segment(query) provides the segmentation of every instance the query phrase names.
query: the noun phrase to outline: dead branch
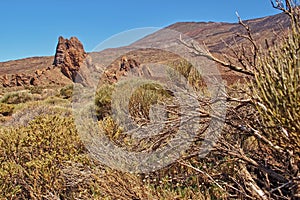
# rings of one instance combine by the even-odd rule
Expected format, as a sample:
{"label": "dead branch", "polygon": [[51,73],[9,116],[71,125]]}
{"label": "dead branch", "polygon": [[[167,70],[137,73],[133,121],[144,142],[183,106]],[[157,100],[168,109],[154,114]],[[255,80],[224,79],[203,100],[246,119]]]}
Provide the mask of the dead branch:
{"label": "dead branch", "polygon": [[193,50],[194,55],[196,56],[200,56],[205,57],[233,71],[244,74],[250,76],[254,77],[253,71],[244,69],[230,62],[226,62],[219,59],[212,55],[210,51],[208,49],[204,50],[203,50],[197,45],[193,43],[189,44],[185,41],[182,39],[181,34],[179,40],[183,45],[184,45],[190,49]]}
{"label": "dead branch", "polygon": [[194,170],[201,173],[202,174],[206,176],[221,189],[221,190],[226,191],[222,186],[207,173],[203,171],[198,168],[195,167],[190,164],[185,163],[187,162],[177,161],[178,163]]}
{"label": "dead branch", "polygon": [[265,191],[259,187],[252,177],[252,176],[247,169],[245,165],[240,163],[239,166],[241,170],[240,173],[243,177],[245,180],[246,186],[247,184],[250,189],[250,192],[256,194],[257,198],[265,200],[269,199]]}

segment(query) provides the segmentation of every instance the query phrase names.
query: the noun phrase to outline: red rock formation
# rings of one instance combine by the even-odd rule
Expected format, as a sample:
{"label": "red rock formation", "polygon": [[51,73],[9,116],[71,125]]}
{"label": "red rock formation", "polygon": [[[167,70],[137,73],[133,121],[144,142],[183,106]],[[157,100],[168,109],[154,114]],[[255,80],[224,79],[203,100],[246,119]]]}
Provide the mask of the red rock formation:
{"label": "red rock formation", "polygon": [[125,57],[124,55],[121,59],[120,67],[120,71],[124,70],[127,71],[128,71],[133,68],[138,68],[140,65],[140,63],[133,59],[127,59],[126,55]]}
{"label": "red rock formation", "polygon": [[4,76],[0,77],[0,81],[1,81],[3,86],[6,87],[22,86],[35,85],[36,85],[36,78],[34,76],[23,74],[14,74],[10,75],[2,75]]}
{"label": "red rock formation", "polygon": [[82,43],[75,37],[71,37],[70,39],[64,39],[64,38],[60,36],[59,39],[56,49],[55,57],[54,60],[53,65],[60,68],[62,73],[67,77],[73,81],[74,81],[81,64],[82,64],[87,55],[85,51],[84,50]]}
{"label": "red rock formation", "polygon": [[119,62],[115,62],[109,66],[107,68],[103,75],[100,79],[102,79],[102,82],[114,83],[118,81],[122,76],[126,76],[129,73],[131,73],[137,76],[141,76],[142,72],[141,73],[140,63],[134,59],[130,58],[126,59],[128,58],[125,56],[123,56],[120,60]]}

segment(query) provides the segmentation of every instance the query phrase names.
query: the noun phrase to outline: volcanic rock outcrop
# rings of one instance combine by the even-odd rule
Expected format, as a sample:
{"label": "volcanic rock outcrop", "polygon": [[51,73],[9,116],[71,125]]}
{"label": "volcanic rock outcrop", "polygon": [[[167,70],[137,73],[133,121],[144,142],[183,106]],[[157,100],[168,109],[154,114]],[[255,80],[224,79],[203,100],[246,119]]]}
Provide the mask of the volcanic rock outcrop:
{"label": "volcanic rock outcrop", "polygon": [[80,66],[83,62],[87,55],[81,42],[75,37],[71,37],[70,39],[66,39],[61,36],[60,35],[59,40],[56,49],[55,57],[54,60],[53,65],[60,68],[62,73],[67,77],[73,81],[75,81],[75,78],[80,68]]}
{"label": "volcanic rock outcrop", "polygon": [[129,70],[140,66],[140,63],[133,59],[127,59],[126,55],[125,57],[124,55],[121,59],[120,67],[120,71],[122,70],[129,71]]}
{"label": "volcanic rock outcrop", "polygon": [[128,75],[128,73],[132,74],[136,76],[142,76],[143,72],[141,70],[141,63],[136,60],[132,58],[128,58],[125,56],[123,56],[118,62],[116,59],[116,61],[109,66],[108,66],[106,71],[104,72],[104,76],[100,77],[101,81],[103,82],[114,83],[120,80],[121,77],[124,76]]}
{"label": "volcanic rock outcrop", "polygon": [[1,81],[3,86],[6,87],[22,86],[35,85],[36,85],[36,78],[32,76],[24,74],[15,74],[11,75],[2,75],[4,76],[0,77],[0,81]]}

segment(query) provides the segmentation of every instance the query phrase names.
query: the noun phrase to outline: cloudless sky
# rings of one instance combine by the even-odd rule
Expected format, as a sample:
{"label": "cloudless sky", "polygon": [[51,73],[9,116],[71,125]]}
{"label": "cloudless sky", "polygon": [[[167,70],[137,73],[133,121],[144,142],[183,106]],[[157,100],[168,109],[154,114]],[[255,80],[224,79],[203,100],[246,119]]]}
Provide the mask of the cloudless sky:
{"label": "cloudless sky", "polygon": [[149,27],[164,27],[176,22],[193,21],[199,22],[203,21],[226,22],[237,22],[236,10],[243,19],[248,19],[262,17],[280,13],[272,7],[269,0],[182,0],[138,0],[107,0],[105,1],[97,0],[4,0],[0,2],[0,62],[10,60],[34,56],[39,56],[54,55],[58,37],[61,35],[65,37],[77,36],[84,45],[86,51],[92,51],[99,43],[112,36],[121,32],[136,28]]}

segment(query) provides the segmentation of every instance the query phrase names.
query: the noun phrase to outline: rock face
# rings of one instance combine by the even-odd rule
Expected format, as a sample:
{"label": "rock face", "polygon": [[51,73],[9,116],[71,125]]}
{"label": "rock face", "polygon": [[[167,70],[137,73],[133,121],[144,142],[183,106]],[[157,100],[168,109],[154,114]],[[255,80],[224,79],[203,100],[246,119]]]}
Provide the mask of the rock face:
{"label": "rock face", "polygon": [[125,56],[123,56],[119,61],[114,63],[107,67],[107,70],[106,70],[101,78],[103,82],[114,83],[118,81],[119,81],[122,76],[127,76],[129,72],[130,73],[133,74],[136,76],[142,76],[141,65],[139,62],[132,58],[128,58]]}
{"label": "rock face", "polygon": [[10,71],[5,70],[10,63],[9,62],[2,64],[2,68],[0,70],[0,86],[6,87],[31,86],[37,86],[43,84],[55,84],[62,85],[67,84],[70,80],[74,81],[81,64],[82,64],[87,55],[80,41],[76,37],[72,37],[69,39],[64,39],[63,37],[59,37],[59,41],[58,42],[54,59],[53,66],[51,66],[53,59],[52,57],[51,60],[38,58],[32,58],[24,59],[23,62],[19,61],[12,61]]}
{"label": "rock face", "polygon": [[120,67],[120,71],[122,70],[129,71],[130,69],[137,68],[140,66],[140,63],[133,59],[127,59],[126,55],[125,57],[124,55],[121,59]]}
{"label": "rock face", "polygon": [[6,87],[24,86],[35,85],[37,84],[37,81],[35,77],[30,75],[22,74],[14,74],[12,75],[2,75],[4,76],[0,77],[0,81],[1,81],[3,86]]}
{"label": "rock face", "polygon": [[78,71],[79,71],[80,67],[87,55],[81,42],[75,37],[71,37],[70,39],[66,39],[61,36],[60,36],[57,44],[55,56],[53,64],[55,67],[59,67],[64,75],[73,81],[74,81]]}
{"label": "rock face", "polygon": [[29,73],[20,73],[0,75],[0,87],[14,87],[35,86],[46,85],[50,84],[61,85],[70,84],[71,80],[67,78],[61,73],[60,69],[59,69],[52,66],[42,69],[38,69],[33,72]]}

